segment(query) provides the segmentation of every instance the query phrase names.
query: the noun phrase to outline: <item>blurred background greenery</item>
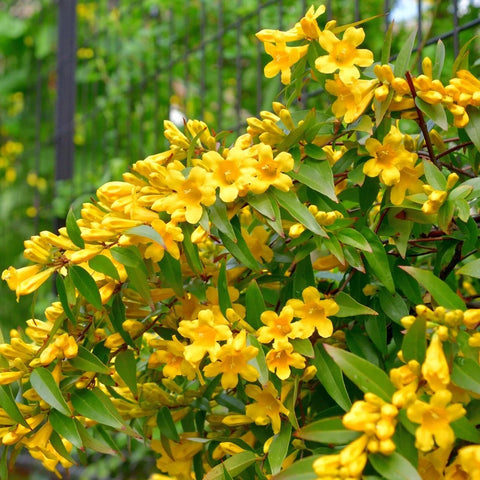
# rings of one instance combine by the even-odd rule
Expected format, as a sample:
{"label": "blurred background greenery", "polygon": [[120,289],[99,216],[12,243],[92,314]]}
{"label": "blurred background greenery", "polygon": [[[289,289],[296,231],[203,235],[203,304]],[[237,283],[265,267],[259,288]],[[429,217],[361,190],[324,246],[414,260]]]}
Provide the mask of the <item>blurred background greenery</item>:
{"label": "blurred background greenery", "polygon": [[[268,80],[263,77],[263,67],[270,60],[254,33],[263,28],[289,29],[308,9],[310,2],[294,0],[145,0],[138,2],[123,0],[0,0],[0,272],[10,265],[21,266],[27,263],[22,256],[24,240],[42,230],[53,230],[72,204],[77,211],[102,183],[114,179],[118,180],[132,162],[163,150],[166,145],[162,133],[164,119],[170,119],[181,127],[184,118],[203,119],[216,131],[230,130],[234,133],[241,132],[246,118],[270,107],[281,88],[280,79]],[[383,45],[385,28],[394,19],[396,31],[391,53],[397,52],[412,29],[418,28],[417,45],[423,46],[423,55],[434,56],[436,40],[442,38],[448,51],[444,73],[447,79],[458,49],[476,35],[479,27],[479,2],[475,0],[389,0],[331,0],[326,2],[327,16],[344,25],[366,17],[379,16],[367,24],[365,46],[378,55]],[[75,102],[73,140],[75,153],[72,178],[55,180],[57,140],[67,126],[56,123],[56,101],[59,97],[58,64],[75,67],[75,87],[70,100]],[[32,297],[22,298],[17,304],[14,293],[0,282],[0,327],[6,334],[10,328],[21,327],[32,314],[42,317],[42,311],[53,299],[53,285],[46,284],[32,304]],[[134,478],[146,478],[152,463],[137,448],[127,461],[115,459],[72,473],[72,479],[130,478],[126,472],[145,472]],[[76,4],[76,30],[70,32],[76,42],[74,58],[67,58],[62,44],[58,45],[59,9],[66,1]],[[313,84],[296,108],[329,108],[320,104]],[[47,473],[30,473],[28,468],[16,478],[47,479]],[[478,59],[478,42],[472,42],[470,59]],[[473,62],[472,71],[478,76],[478,62]]]}

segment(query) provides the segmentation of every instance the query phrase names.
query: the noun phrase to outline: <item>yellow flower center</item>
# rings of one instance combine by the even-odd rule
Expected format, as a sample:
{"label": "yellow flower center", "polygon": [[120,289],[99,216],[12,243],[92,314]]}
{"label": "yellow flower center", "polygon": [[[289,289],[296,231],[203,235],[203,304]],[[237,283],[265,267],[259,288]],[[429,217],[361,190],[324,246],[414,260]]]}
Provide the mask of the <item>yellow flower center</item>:
{"label": "yellow flower center", "polygon": [[377,150],[376,153],[377,162],[383,166],[386,167],[390,166],[394,163],[395,157],[395,153],[387,146],[383,146]]}
{"label": "yellow flower center", "polygon": [[342,40],[342,41],[337,42],[332,51],[332,55],[335,61],[339,65],[346,65],[351,63],[352,59],[355,55],[355,48],[350,44]]}

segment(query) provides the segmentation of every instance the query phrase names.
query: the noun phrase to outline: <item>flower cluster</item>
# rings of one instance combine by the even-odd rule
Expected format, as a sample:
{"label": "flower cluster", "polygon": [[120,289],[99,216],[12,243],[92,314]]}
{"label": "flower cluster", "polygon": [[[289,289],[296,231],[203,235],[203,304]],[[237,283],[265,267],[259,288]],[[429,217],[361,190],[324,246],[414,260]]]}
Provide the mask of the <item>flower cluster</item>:
{"label": "flower cluster", "polygon": [[[415,76],[394,65],[374,65],[370,79],[362,79],[363,69],[374,64],[373,52],[360,48],[365,36],[364,29],[328,22],[323,29],[317,23],[325,8],[313,8],[289,31],[263,30],[257,35],[273,58],[264,71],[270,77],[280,73],[285,85],[309,75],[335,97],[331,112],[296,112],[294,106],[274,101],[273,110],[248,119],[246,132],[229,143],[201,121],[186,120],[184,132],[168,121],[164,122],[168,149],[133,164],[121,181],[111,181],[97,188],[96,199],[69,213],[64,227],[56,233],[43,231],[25,241],[24,257],[32,263],[24,268],[9,267],[1,275],[18,297],[31,294],[55,274],[58,297],[44,312],[44,318],[29,318],[25,330],[11,330],[9,339],[0,345],[0,444],[18,450],[23,447],[59,476],[58,463],[68,468],[85,448],[111,454],[117,446],[109,434],[112,429],[141,441],[155,454],[158,471],[150,479],[231,478],[292,479],[303,473],[325,480],[370,477],[474,480],[480,474],[478,437],[480,318],[478,306],[478,221],[479,203],[478,162],[461,163],[478,155],[474,142],[448,139],[426,124],[427,116],[442,129],[444,107],[454,130],[478,119],[467,114],[465,106],[478,107],[480,83],[464,69],[446,86],[434,78],[430,59],[423,62],[423,74]],[[310,72],[301,68],[313,50]],[[459,154],[454,163],[443,162],[448,154]],[[457,134],[466,139],[472,129]]]}

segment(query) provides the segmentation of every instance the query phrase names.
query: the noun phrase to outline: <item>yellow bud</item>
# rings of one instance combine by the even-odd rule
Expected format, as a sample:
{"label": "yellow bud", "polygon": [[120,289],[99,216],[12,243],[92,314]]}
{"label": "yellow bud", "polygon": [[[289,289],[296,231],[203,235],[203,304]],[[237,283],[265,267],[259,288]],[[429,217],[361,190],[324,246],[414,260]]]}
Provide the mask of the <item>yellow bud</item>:
{"label": "yellow bud", "polygon": [[458,174],[454,173],[451,173],[447,178],[447,182],[446,189],[447,191],[452,189],[459,179],[459,178]]}
{"label": "yellow bud", "polygon": [[233,415],[227,415],[227,416],[223,418],[222,422],[226,425],[231,427],[249,424],[253,422],[253,421],[250,417],[246,415],[235,414]]}

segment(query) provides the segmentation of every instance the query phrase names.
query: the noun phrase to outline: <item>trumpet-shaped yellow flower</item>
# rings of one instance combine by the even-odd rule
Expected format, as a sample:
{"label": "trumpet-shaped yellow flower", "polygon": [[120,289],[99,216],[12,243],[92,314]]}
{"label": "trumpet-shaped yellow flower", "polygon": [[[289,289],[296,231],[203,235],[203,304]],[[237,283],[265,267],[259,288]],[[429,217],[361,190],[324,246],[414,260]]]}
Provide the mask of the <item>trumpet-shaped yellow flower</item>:
{"label": "trumpet-shaped yellow flower", "polygon": [[156,368],[163,365],[163,374],[172,380],[178,376],[183,376],[190,380],[195,379],[195,370],[189,362],[184,357],[185,349],[185,345],[180,342],[174,335],[171,341],[162,341],[162,349],[154,351],[150,356],[148,364],[149,368]]}
{"label": "trumpet-shaped yellow flower", "polygon": [[56,338],[53,342],[48,345],[42,352],[39,359],[42,365],[48,365],[57,358],[65,358],[70,359],[76,357],[78,353],[78,345],[74,337],[64,333]]}
{"label": "trumpet-shaped yellow flower", "polygon": [[[337,97],[332,106],[332,111],[336,118],[343,118],[344,122],[348,124],[352,123],[359,118],[362,113],[366,110],[372,99],[374,94],[374,89],[377,84],[377,80],[368,80],[358,79],[349,84],[344,83],[338,75],[335,75],[333,80],[328,78],[325,83],[325,89],[331,94]],[[332,165],[332,160],[326,155]]]}
{"label": "trumpet-shaped yellow flower", "polygon": [[298,338],[300,332],[298,323],[291,324],[295,313],[291,305],[285,305],[279,314],[273,311],[266,311],[262,313],[260,319],[266,325],[257,329],[257,337],[260,343],[268,343],[273,340],[275,344],[280,341],[289,339],[290,338]]}
{"label": "trumpet-shaped yellow flower", "polygon": [[455,433],[449,424],[465,415],[466,411],[460,403],[450,404],[452,397],[452,393],[448,390],[444,389],[434,393],[430,399],[429,404],[418,399],[407,408],[407,416],[411,422],[420,424],[415,433],[416,440],[415,445],[420,451],[427,452],[433,449],[435,445],[442,448],[448,448],[452,446],[455,439]]}
{"label": "trumpet-shaped yellow flower", "polygon": [[448,363],[442,346],[442,342],[438,334],[434,333],[426,352],[426,356],[421,369],[423,377],[427,380],[429,387],[435,392],[446,388],[450,382],[450,376]]}
{"label": "trumpet-shaped yellow flower", "polygon": [[217,355],[220,350],[219,341],[227,340],[232,337],[232,333],[224,318],[223,322],[214,316],[213,311],[209,309],[199,311],[197,319],[191,321],[187,320],[182,320],[179,325],[178,331],[183,337],[191,339],[194,342],[185,347],[185,359],[191,363],[196,364],[201,361],[205,354],[209,353],[210,358],[213,362],[217,359]]}
{"label": "trumpet-shaped yellow flower", "polygon": [[157,242],[151,243],[146,249],[144,254],[145,258],[151,258],[157,262],[163,258],[165,249],[173,257],[178,260],[180,257],[180,251],[177,242],[182,242],[184,238],[182,229],[172,222],[165,223],[162,219],[156,219],[150,223],[152,227],[160,235],[163,242],[163,245]]}
{"label": "trumpet-shaped yellow flower", "polygon": [[338,39],[332,31],[326,29],[319,34],[318,41],[323,49],[327,51],[328,55],[318,57],[315,62],[315,68],[322,73],[333,73],[339,70],[339,78],[346,84],[351,83],[360,77],[360,73],[357,66],[364,67],[370,66],[373,62],[373,53],[369,50],[355,48],[363,42],[365,35],[364,30],[361,28],[348,27],[344,34],[342,40]]}
{"label": "trumpet-shaped yellow flower", "polygon": [[363,168],[363,172],[368,176],[373,177],[378,176],[384,185],[391,186],[397,184],[400,180],[400,171],[404,166],[413,165],[417,157],[417,155],[406,150],[402,144],[403,136],[396,126],[392,126],[389,133],[385,136],[381,144],[377,139],[371,138],[367,139],[365,146],[372,158],[366,162]]}
{"label": "trumpet-shaped yellow flower", "polygon": [[293,351],[293,345],[286,340],[277,341],[272,349],[266,354],[266,361],[268,369],[276,374],[281,380],[285,380],[291,376],[291,367],[301,369],[305,368],[305,360],[303,356],[298,353]]}
{"label": "trumpet-shaped yellow flower", "polygon": [[278,398],[278,393],[273,383],[269,381],[266,385],[261,388],[259,386],[250,384],[246,386],[245,393],[255,401],[253,403],[249,403],[246,407],[246,415],[252,419],[257,425],[264,425],[271,424],[274,434],[276,434],[280,431],[281,425],[281,414],[288,415],[289,411]]}
{"label": "trumpet-shaped yellow flower", "polygon": [[204,369],[204,374],[208,377],[213,377],[222,374],[221,381],[223,389],[233,388],[237,387],[239,375],[249,382],[254,382],[259,378],[259,373],[256,368],[248,364],[251,359],[255,358],[258,353],[258,348],[246,345],[246,331],[242,330],[235,337],[228,340],[221,348],[218,352],[216,361],[208,365]]}
{"label": "trumpet-shaped yellow flower", "polygon": [[316,19],[325,12],[326,9],[324,5],[320,5],[316,10],[313,5],[308,10],[303,18],[299,22],[301,30],[305,38],[309,40],[318,40],[321,32]]}
{"label": "trumpet-shaped yellow flower", "polygon": [[411,193],[419,193],[422,191],[423,183],[420,179],[424,172],[423,162],[415,166],[411,165],[407,165],[401,168],[399,182],[393,185],[390,194],[391,202],[395,205],[401,205],[403,202],[407,191]]}
{"label": "trumpet-shaped yellow flower", "polygon": [[281,71],[281,82],[287,86],[291,80],[291,67],[296,63],[307,53],[308,45],[288,47],[285,42],[271,43],[265,42],[265,51],[274,58],[264,67],[264,73],[265,77],[270,78],[274,77]]}
{"label": "trumpet-shaped yellow flower", "polygon": [[177,221],[183,221],[183,219],[192,224],[197,223],[201,218],[203,211],[202,205],[209,206],[216,202],[215,189],[211,182],[209,175],[203,168],[196,166],[191,169],[187,177],[180,171],[173,168],[169,169],[166,179],[167,184],[171,187],[172,193],[155,201],[151,208],[156,211],[167,211]]}
{"label": "trumpet-shaped yellow flower", "polygon": [[294,163],[293,157],[287,152],[281,152],[274,157],[271,146],[260,143],[254,147],[258,157],[258,161],[255,166],[256,174],[250,185],[250,191],[256,194],[264,193],[271,185],[283,191],[289,191],[292,186],[292,181],[290,177],[284,173],[293,169]]}
{"label": "trumpet-shaped yellow flower", "polygon": [[311,336],[316,329],[319,335],[325,338],[330,336],[333,332],[333,327],[332,323],[328,317],[335,314],[339,311],[339,307],[335,301],[330,299],[323,299],[319,291],[314,287],[308,287],[302,291],[303,301],[296,299],[291,299],[286,303],[294,309],[294,315],[300,319],[299,323],[301,327],[301,338],[307,338]]}
{"label": "trumpet-shaped yellow flower", "polygon": [[261,225],[257,225],[250,234],[246,229],[242,228],[242,236],[247,244],[249,249],[257,261],[258,259],[259,263],[262,259],[267,262],[272,261],[273,257],[273,251],[267,244],[268,239],[270,236],[270,232]]}
{"label": "trumpet-shaped yellow flower", "polygon": [[20,296],[27,295],[35,291],[52,275],[55,270],[53,267],[45,269],[44,270],[43,265],[34,265],[16,269],[12,266],[2,272],[2,280],[6,281],[10,289],[16,291],[17,300],[18,302]]}

